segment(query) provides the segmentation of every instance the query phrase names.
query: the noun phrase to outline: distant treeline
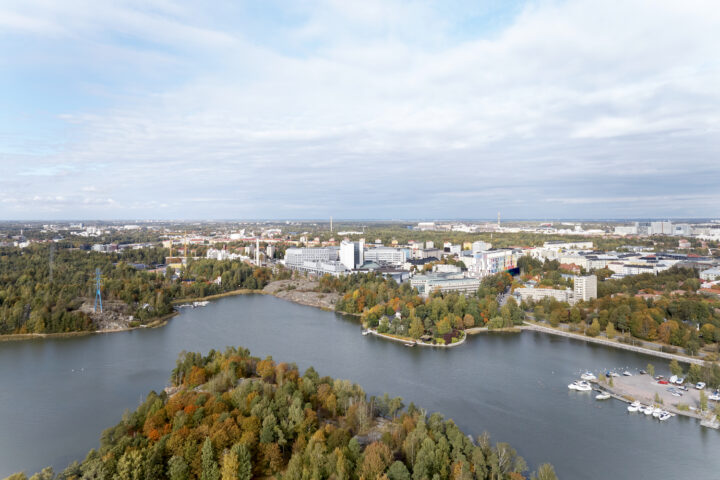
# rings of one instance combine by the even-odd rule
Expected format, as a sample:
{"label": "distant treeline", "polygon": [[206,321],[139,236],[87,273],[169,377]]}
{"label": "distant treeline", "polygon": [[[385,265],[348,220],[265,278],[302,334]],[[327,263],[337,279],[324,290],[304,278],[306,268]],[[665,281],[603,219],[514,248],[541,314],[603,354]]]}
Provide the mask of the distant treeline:
{"label": "distant treeline", "polygon": [[105,253],[37,244],[24,249],[14,248],[0,248],[0,334],[25,333],[53,333],[94,330],[94,326],[89,316],[78,310],[83,301],[92,301],[95,293],[95,268],[101,271],[103,301],[120,301],[127,305],[127,312],[142,324],[172,312],[172,300],[217,294],[241,288],[262,289],[274,276],[267,268],[257,268],[239,261],[192,260],[178,272],[168,267],[166,274],[149,272],[132,265],[141,263],[150,265],[162,262],[169,251],[161,248],[130,250],[119,253]]}

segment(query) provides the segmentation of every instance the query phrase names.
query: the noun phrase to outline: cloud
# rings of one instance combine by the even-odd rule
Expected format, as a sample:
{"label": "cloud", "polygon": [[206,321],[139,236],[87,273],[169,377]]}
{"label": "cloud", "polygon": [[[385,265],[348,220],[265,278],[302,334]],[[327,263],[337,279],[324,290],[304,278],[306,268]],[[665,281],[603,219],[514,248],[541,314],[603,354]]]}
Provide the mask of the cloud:
{"label": "cloud", "polygon": [[[85,65],[77,58],[68,60],[99,77],[83,100],[102,96],[103,106],[79,104],[54,116],[70,133],[48,153],[5,153],[0,159],[8,174],[0,185],[20,198],[26,191],[66,197],[88,185],[98,186],[97,194],[116,201],[65,204],[47,200],[66,217],[86,215],[120,217],[128,210],[142,210],[146,216],[259,217],[491,217],[500,209],[505,217],[717,215],[713,194],[720,179],[720,37],[720,14],[711,1],[684,2],[635,0],[599,2],[587,0],[539,1],[482,14],[472,2],[455,2],[451,12],[441,2],[366,1],[361,9],[347,2],[330,1],[285,5],[268,2],[260,13],[250,3],[218,3],[217,15],[182,2],[130,3],[89,9],[86,2],[74,0],[60,7],[51,2],[11,2],[1,8],[14,26],[6,35],[31,37],[39,43],[60,41],[59,51],[74,52],[90,41],[100,65]],[[10,209],[8,216],[46,216],[52,207],[34,204]],[[126,64],[134,74],[108,79],[96,70],[118,71]],[[63,79],[74,86],[80,78]],[[61,169],[73,174],[57,178]]]}

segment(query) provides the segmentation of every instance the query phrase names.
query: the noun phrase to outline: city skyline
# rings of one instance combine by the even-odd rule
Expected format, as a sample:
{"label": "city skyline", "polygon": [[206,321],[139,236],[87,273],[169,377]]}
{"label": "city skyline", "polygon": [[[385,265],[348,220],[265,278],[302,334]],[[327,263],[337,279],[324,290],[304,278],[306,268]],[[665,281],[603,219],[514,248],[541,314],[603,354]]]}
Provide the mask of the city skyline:
{"label": "city skyline", "polygon": [[0,220],[119,219],[343,218],[347,219],[444,218],[494,218],[499,209],[508,219],[651,218],[710,218],[718,216],[720,168],[720,90],[720,13],[710,1],[669,2],[514,1],[401,3],[321,1],[290,5],[278,2],[217,2],[211,11],[183,2],[126,2],[110,6],[76,0],[62,3],[9,1],[0,6],[0,37],[4,44],[0,129]]}

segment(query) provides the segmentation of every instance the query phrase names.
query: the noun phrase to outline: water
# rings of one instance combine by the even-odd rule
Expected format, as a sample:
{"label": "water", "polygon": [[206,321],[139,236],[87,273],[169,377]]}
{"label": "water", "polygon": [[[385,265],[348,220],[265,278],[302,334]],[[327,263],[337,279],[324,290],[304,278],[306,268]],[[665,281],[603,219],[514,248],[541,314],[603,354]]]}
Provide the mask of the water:
{"label": "water", "polygon": [[719,478],[720,466],[720,433],[700,428],[695,421],[676,417],[662,424],[644,416],[626,414],[626,405],[614,400],[595,402],[594,395],[569,391],[566,385],[585,369],[599,370],[611,367],[643,368],[652,361],[661,374],[667,365],[663,360],[538,333],[476,335],[463,346],[451,349],[405,348],[402,344],[362,335],[355,319],[261,295],[223,298],[204,308],[185,311],[163,328],[74,338],[0,343],[0,478],[19,470],[34,472],[49,464],[59,471],[74,459],[81,460],[90,448],[96,448],[102,430],[118,422],[124,409],[134,409],[149,390],[163,389],[180,350],[205,352],[231,345],[248,347],[256,357],[271,355],[278,361],[295,361],[302,370],[311,365],[322,375],[346,378],[362,385],[368,394],[389,393],[453,419],[466,432],[476,436],[487,430],[495,441],[507,441],[534,467],[548,460],[563,479],[632,478],[636,479]]}

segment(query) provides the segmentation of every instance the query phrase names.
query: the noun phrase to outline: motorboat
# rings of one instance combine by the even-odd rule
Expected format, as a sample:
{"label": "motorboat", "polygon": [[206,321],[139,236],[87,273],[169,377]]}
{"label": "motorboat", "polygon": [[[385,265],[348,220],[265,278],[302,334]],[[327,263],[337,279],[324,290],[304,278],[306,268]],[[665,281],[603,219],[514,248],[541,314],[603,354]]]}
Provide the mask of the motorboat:
{"label": "motorboat", "polygon": [[652,415],[652,414],[654,411],[654,407],[650,406],[648,406],[643,409],[643,413],[647,416],[648,415]]}
{"label": "motorboat", "polygon": [[668,412],[667,411],[663,411],[658,418],[661,421],[665,421],[669,419],[672,415]]}
{"label": "motorboat", "polygon": [[624,376],[632,376],[632,373],[626,370],[621,374]]}
{"label": "motorboat", "polygon": [[584,391],[591,391],[592,389],[591,385],[587,382],[583,381],[576,381],[568,385],[569,390]]}
{"label": "motorboat", "polygon": [[654,418],[658,418],[661,414],[664,411],[656,406],[653,410],[652,415]]}
{"label": "motorboat", "polygon": [[638,371],[640,372],[639,373],[642,375],[647,374],[647,371],[642,369]]}
{"label": "motorboat", "polygon": [[638,412],[641,405],[638,401],[631,403],[627,408],[628,411],[634,413],[634,412]]}
{"label": "motorboat", "polygon": [[363,336],[365,336],[369,334],[370,332],[370,331],[368,328],[367,330],[363,330],[362,333]]}
{"label": "motorboat", "polygon": [[404,346],[407,347],[411,348],[415,346],[415,343],[405,343]]}
{"label": "motorboat", "polygon": [[592,381],[597,379],[597,377],[591,372],[587,371],[581,375],[581,379],[587,381]]}
{"label": "motorboat", "polygon": [[611,398],[611,395],[608,393],[602,392],[604,393],[599,393],[596,397],[595,396],[596,400],[605,400]]}
{"label": "motorboat", "polygon": [[578,381],[576,385],[576,389],[579,391],[591,391],[592,387],[588,382],[584,381]]}
{"label": "motorboat", "polygon": [[611,377],[619,377],[620,375],[618,373],[614,372],[610,372],[609,375]]}

